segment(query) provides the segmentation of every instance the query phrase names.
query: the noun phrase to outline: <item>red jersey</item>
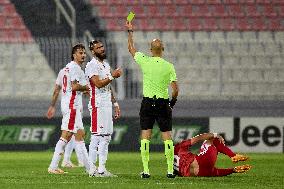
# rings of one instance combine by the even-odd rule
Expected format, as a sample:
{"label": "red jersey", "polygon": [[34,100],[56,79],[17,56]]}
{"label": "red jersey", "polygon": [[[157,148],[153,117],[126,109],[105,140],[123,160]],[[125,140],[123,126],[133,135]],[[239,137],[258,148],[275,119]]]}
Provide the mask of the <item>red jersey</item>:
{"label": "red jersey", "polygon": [[184,141],[175,145],[174,152],[174,170],[178,171],[179,175],[182,176],[186,177],[190,176],[190,166],[196,156],[196,155],[190,152],[189,149],[191,146],[191,139]]}

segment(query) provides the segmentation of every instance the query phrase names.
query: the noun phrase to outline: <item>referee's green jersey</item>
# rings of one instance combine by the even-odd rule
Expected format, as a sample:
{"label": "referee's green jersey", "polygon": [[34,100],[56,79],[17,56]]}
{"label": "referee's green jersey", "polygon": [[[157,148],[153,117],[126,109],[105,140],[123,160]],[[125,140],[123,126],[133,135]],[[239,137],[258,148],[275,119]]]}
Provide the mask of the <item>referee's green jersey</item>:
{"label": "referee's green jersey", "polygon": [[168,87],[171,82],[176,81],[177,81],[176,74],[173,64],[172,64],[168,62],[162,58],[158,57],[150,57],[140,52],[136,52],[134,58],[136,62],[140,65],[143,75],[143,96],[153,98],[156,94],[156,98],[162,98],[167,99],[169,98]]}

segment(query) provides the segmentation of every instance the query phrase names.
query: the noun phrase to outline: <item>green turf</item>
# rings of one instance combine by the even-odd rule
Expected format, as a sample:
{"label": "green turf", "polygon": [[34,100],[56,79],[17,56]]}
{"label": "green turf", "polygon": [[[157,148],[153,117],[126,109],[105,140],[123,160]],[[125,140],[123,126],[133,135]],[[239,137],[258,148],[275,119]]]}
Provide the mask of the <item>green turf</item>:
{"label": "green turf", "polygon": [[[161,188],[165,188],[178,189],[182,188],[199,189],[204,188],[208,189],[215,188],[243,188],[256,189],[267,188],[283,188],[284,182],[284,154],[250,154],[251,159],[247,163],[253,166],[252,170],[245,174],[234,174],[226,177],[196,178],[180,178],[170,179],[166,178],[166,162],[162,153],[150,153],[150,165],[151,179],[141,179],[138,173],[142,170],[139,153],[120,153],[110,152],[107,167],[110,171],[118,175],[118,178],[90,178],[84,173],[83,168],[64,169],[70,173],[63,175],[51,175],[47,173],[47,168],[51,160],[52,152],[0,152],[0,188],[64,188],[92,188],[96,189],[107,188],[121,188],[125,189],[148,188],[152,189]],[[221,155],[218,160],[218,167],[234,166],[227,157]]]}

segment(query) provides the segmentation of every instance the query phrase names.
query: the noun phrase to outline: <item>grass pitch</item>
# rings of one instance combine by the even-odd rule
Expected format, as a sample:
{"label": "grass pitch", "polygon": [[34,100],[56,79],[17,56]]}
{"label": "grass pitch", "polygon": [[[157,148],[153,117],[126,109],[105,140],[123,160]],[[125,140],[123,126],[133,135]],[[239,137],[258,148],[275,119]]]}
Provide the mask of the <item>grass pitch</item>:
{"label": "grass pitch", "polygon": [[[95,189],[107,188],[116,189],[114,188],[130,189],[151,188],[149,189],[164,188],[184,188],[197,189],[224,188],[228,189],[233,188],[247,188],[251,189],[272,188],[283,188],[284,184],[284,154],[249,154],[251,159],[245,163],[253,166],[252,170],[244,174],[234,174],[224,177],[200,177],[182,178],[178,177],[174,179],[170,179],[166,178],[166,161],[163,153],[150,153],[150,165],[151,179],[141,179],[139,175],[142,169],[142,165],[139,153],[122,153],[110,152],[107,167],[111,172],[119,176],[116,178],[89,178],[82,168],[64,169],[69,174],[59,175],[51,175],[46,172],[52,156],[52,152],[0,152],[0,188],[4,189],[9,188],[62,188],[60,189],[69,188],[97,188]],[[219,155],[217,167],[230,167],[235,165],[225,156]],[[72,158],[76,163],[74,154],[73,154]]]}

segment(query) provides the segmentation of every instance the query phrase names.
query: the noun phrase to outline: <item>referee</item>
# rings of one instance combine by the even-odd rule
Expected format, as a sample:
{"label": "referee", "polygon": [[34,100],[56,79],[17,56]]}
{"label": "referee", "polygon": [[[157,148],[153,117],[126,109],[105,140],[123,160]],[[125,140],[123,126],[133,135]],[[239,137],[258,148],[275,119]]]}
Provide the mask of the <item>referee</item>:
{"label": "referee", "polygon": [[[141,178],[149,178],[150,176],[148,164],[149,160],[149,145],[152,133],[153,126],[156,120],[161,132],[165,147],[165,156],[167,160],[168,169],[167,176],[169,178],[174,178],[173,170],[174,154],[174,148],[171,136],[172,126],[172,109],[177,100],[178,92],[178,85],[175,70],[173,65],[162,58],[162,56],[164,49],[162,41],[158,39],[154,39],[151,43],[151,51],[152,57],[147,56],[141,52],[137,52],[134,46],[133,37],[133,27],[131,23],[127,21],[126,26],[128,30],[128,49],[130,53],[134,58],[134,59],[139,65],[143,74],[143,99],[141,104],[140,113],[141,139],[141,144],[140,148],[142,161],[144,170],[141,174]],[[169,100],[168,86],[170,85],[172,89],[172,98]]]}

